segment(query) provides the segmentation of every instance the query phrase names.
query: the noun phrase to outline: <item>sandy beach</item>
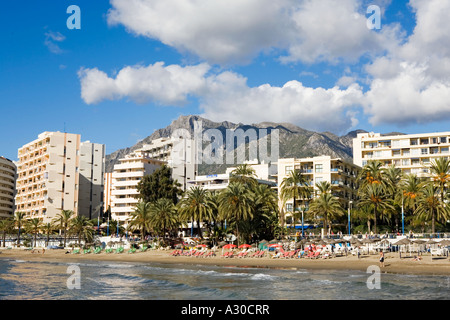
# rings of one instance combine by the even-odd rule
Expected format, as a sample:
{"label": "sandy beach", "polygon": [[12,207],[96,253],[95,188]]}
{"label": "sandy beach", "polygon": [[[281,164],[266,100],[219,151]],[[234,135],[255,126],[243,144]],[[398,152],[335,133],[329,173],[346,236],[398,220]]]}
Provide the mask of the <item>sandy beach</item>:
{"label": "sandy beach", "polygon": [[[39,253],[32,253],[26,250],[12,249],[7,250],[2,248],[0,251],[0,259],[17,259],[29,261],[55,261],[72,262],[85,260],[98,261],[125,262],[155,263],[230,266],[272,268],[310,269],[335,270],[355,270],[366,271],[369,266],[374,265],[379,266],[378,255],[363,255],[359,258],[351,255],[345,256],[339,256],[328,259],[308,259],[304,258],[298,259],[272,259],[268,257],[258,258],[224,258],[220,257],[222,251],[218,251],[216,257],[200,258],[195,257],[175,256],[169,254],[173,251],[157,250],[149,250],[145,252],[141,252],[129,253],[125,252],[118,254],[114,253],[86,254],[66,254],[66,250],[45,250],[45,254]],[[398,253],[386,253],[385,267],[380,270],[387,273],[426,275],[450,275],[450,258],[444,257],[432,257],[428,255],[422,256],[422,261],[413,261],[413,257],[403,253],[401,259]]]}

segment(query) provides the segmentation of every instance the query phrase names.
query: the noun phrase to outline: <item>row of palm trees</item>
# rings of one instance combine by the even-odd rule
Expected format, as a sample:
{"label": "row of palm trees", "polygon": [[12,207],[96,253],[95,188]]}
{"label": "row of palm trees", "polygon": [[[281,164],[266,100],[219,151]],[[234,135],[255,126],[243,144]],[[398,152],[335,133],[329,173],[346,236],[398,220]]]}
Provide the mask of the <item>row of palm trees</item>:
{"label": "row of palm trees", "polygon": [[82,238],[86,242],[92,242],[94,233],[93,222],[88,219],[87,217],[79,215],[75,215],[73,211],[69,210],[62,210],[55,218],[52,222],[44,223],[38,218],[26,219],[24,212],[16,212],[13,219],[8,219],[0,220],[0,231],[2,234],[3,247],[5,247],[6,239],[7,234],[12,234],[17,230],[18,235],[17,244],[20,244],[22,234],[24,233],[33,235],[34,245],[35,247],[37,243],[37,236],[41,233],[46,235],[46,244],[48,245],[51,236],[55,231],[59,230],[64,233],[64,247],[67,243],[67,237],[70,235],[75,235],[78,239],[78,243],[81,243]]}
{"label": "row of palm trees", "polygon": [[[342,222],[346,204],[334,194],[330,182],[317,183],[315,191],[299,171],[293,171],[281,182],[279,196],[270,186],[257,183],[254,170],[248,165],[244,164],[237,167],[232,173],[229,185],[221,191],[209,191],[199,187],[193,187],[186,192],[178,203],[174,203],[172,199],[161,198],[151,202],[142,201],[138,203],[129,223],[130,230],[140,232],[142,240],[149,233],[164,237],[190,222],[197,225],[199,237],[204,238],[199,226],[205,225],[209,236],[219,240],[227,232],[234,232],[238,239],[248,241],[260,237],[273,237],[283,230],[286,215],[285,208],[288,200],[293,199],[293,217],[298,220],[300,204],[306,209],[307,219],[322,221],[324,228],[331,229],[333,222]],[[450,217],[450,210],[447,204],[449,195],[447,189],[450,182],[450,159],[438,158],[432,162],[430,168],[431,178],[424,179],[412,174],[404,175],[400,169],[392,166],[385,169],[380,161],[370,161],[363,167],[358,176],[357,197],[352,215],[356,222],[366,221],[369,233],[373,222],[373,231],[377,233],[380,220],[385,224],[398,226],[400,215],[403,210],[410,226],[424,228],[427,223],[431,222],[431,232],[435,233],[437,222],[445,223]],[[83,216],[75,216],[72,211],[62,210],[52,223],[43,224],[37,219],[24,220],[24,213],[16,212],[14,220],[0,220],[0,231],[3,235],[3,245],[7,233],[11,233],[14,228],[18,229],[18,243],[22,229],[34,235],[34,243],[39,231],[49,236],[56,229],[64,233],[64,246],[68,235],[76,235],[79,240],[91,241],[94,233],[93,223]]]}
{"label": "row of palm trees", "polygon": [[[403,174],[402,170],[393,166],[385,168],[380,161],[369,161],[362,169],[357,178],[358,185],[355,202],[355,209],[352,213],[358,221],[366,220],[370,231],[372,221],[374,233],[378,233],[377,225],[380,218],[384,223],[397,226],[403,211],[410,226],[420,226],[425,230],[425,225],[431,222],[431,232],[436,233],[436,222],[446,223],[450,218],[450,209],[447,203],[449,195],[447,191],[450,181],[450,160],[443,158],[438,158],[431,163],[430,170],[430,178],[421,178],[413,174]],[[284,209],[287,201],[293,198],[293,211],[294,219],[298,214],[299,204],[310,207],[307,211],[307,217],[311,219],[320,217],[325,228],[331,228],[331,221],[343,221],[345,203],[333,194],[330,182],[321,182],[316,185],[317,189],[313,189],[299,171],[293,171],[280,183],[281,218],[285,216]]]}
{"label": "row of palm trees", "polygon": [[165,237],[168,231],[175,231],[191,222],[192,226],[196,223],[198,236],[203,239],[202,225],[206,227],[208,235],[217,240],[224,236],[225,231],[234,231],[239,242],[242,238],[248,241],[262,233],[274,231],[278,220],[277,213],[277,201],[276,192],[267,185],[261,185],[256,182],[254,169],[245,164],[236,168],[232,173],[229,186],[221,191],[210,191],[197,186],[188,190],[176,205],[170,199],[160,198],[152,203],[142,201],[137,204],[136,209],[131,218],[129,226],[134,230],[139,229],[142,237],[151,232]]}

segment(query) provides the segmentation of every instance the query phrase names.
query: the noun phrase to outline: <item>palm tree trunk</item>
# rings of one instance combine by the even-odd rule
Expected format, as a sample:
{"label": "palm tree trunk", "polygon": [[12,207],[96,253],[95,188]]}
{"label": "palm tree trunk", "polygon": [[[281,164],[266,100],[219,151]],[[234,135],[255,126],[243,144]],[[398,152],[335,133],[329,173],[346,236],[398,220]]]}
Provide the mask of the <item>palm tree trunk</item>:
{"label": "palm tree trunk", "polygon": [[377,207],[375,204],[374,209],[374,233],[377,234]]}
{"label": "palm tree trunk", "polygon": [[436,233],[435,232],[435,212],[432,208],[432,234]]}
{"label": "palm tree trunk", "polygon": [[200,239],[202,239],[203,241],[202,230],[201,232],[200,222],[201,221],[197,220],[197,224],[198,234],[200,235]]}
{"label": "palm tree trunk", "polygon": [[34,237],[34,247],[38,246],[37,245],[37,232],[35,232]]}

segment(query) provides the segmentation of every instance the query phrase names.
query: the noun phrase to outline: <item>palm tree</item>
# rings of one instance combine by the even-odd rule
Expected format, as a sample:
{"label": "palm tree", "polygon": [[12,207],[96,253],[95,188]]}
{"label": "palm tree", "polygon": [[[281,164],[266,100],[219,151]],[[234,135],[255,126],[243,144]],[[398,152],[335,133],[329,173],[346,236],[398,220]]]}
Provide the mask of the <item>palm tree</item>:
{"label": "palm tree", "polygon": [[64,247],[66,246],[67,238],[67,233],[70,221],[73,217],[74,216],[74,212],[71,210],[63,210],[55,217],[54,222],[58,224],[59,224],[61,230],[61,227],[64,231]]}
{"label": "palm tree", "polygon": [[252,211],[253,211],[253,218],[249,220],[247,225],[250,225],[248,229],[249,230],[249,234],[253,233],[257,237],[261,236],[264,233],[269,233],[273,232],[273,221],[277,220],[278,209],[277,200],[277,194],[270,186],[263,184],[259,184],[254,186],[251,190],[250,194]]}
{"label": "palm tree", "polygon": [[[311,194],[311,189],[307,181],[298,169],[290,172],[288,176],[284,178],[280,186],[281,190],[280,198],[285,200],[288,199],[293,199],[293,212],[297,209],[296,203],[297,199],[301,199],[310,198]],[[284,224],[284,217],[282,217],[282,227]]]}
{"label": "palm tree", "polygon": [[93,237],[94,230],[92,221],[91,221],[85,216],[80,216],[80,215],[73,218],[70,222],[70,227],[71,233],[77,235],[78,239],[78,243],[80,246],[81,242],[81,238],[83,237],[85,241],[85,243],[90,242],[92,241]]}
{"label": "palm tree", "polygon": [[256,174],[254,168],[250,167],[252,166],[248,164],[241,164],[236,167],[231,173],[230,182],[240,182],[244,184],[253,185],[257,184],[256,183]]}
{"label": "palm tree", "polygon": [[251,197],[246,187],[242,184],[237,182],[233,182],[228,185],[226,189],[222,190],[220,196],[220,202],[219,209],[221,216],[225,219],[234,220],[235,222],[237,239],[239,244],[240,237],[239,236],[239,223],[246,221],[253,218],[253,213],[251,205]]}
{"label": "palm tree", "polygon": [[3,246],[4,248],[6,245],[6,236],[9,232],[9,234],[13,233],[14,229],[14,220],[12,219],[3,219],[5,220],[0,220],[0,232],[2,232]]}
{"label": "palm tree", "polygon": [[56,229],[55,225],[54,225],[51,223],[46,223],[41,226],[41,231],[42,231],[47,235],[46,242],[46,246],[48,246],[50,238],[50,234]]}
{"label": "palm tree", "polygon": [[441,202],[444,203],[445,192],[444,192],[450,181],[450,159],[442,157],[436,159],[431,163],[430,172],[432,176],[432,179],[437,187],[439,188]]}
{"label": "palm tree", "polygon": [[444,221],[450,217],[450,213],[449,209],[445,205],[445,203],[441,202],[439,198],[439,186],[434,185],[431,183],[426,183],[423,188],[421,194],[418,198],[417,202],[417,206],[414,212],[419,218],[423,218],[429,220],[431,219],[432,227],[432,233],[435,233],[435,220],[442,220]]}
{"label": "palm tree", "polygon": [[34,247],[36,247],[37,243],[37,235],[42,226],[41,221],[39,218],[32,218],[26,222],[26,230],[31,233],[34,234]]}
{"label": "palm tree", "polygon": [[198,234],[199,234],[201,239],[203,239],[200,224],[202,222],[208,217],[213,209],[208,202],[208,192],[200,187],[196,186],[187,191],[186,196],[181,200],[179,204],[180,212],[181,217],[186,221],[192,218],[192,222],[197,221]]}
{"label": "palm tree", "polygon": [[381,161],[376,160],[368,161],[368,163],[363,167],[358,176],[358,180],[360,181],[360,185],[364,188],[366,185],[371,184],[381,184],[383,181],[383,172],[384,172],[382,168],[383,165]]}
{"label": "palm tree", "polygon": [[379,209],[383,210],[394,210],[392,205],[392,201],[387,194],[384,189],[382,183],[372,183],[367,185],[359,190],[360,195],[360,199],[358,202],[359,206],[371,205],[373,206],[374,218],[374,231],[377,235],[377,217]]}
{"label": "palm tree", "polygon": [[151,204],[150,209],[151,218],[150,221],[154,229],[161,230],[163,234],[163,238],[165,238],[166,230],[167,229],[171,230],[177,228],[179,225],[179,220],[177,216],[177,208],[174,204],[172,200],[165,198],[162,198]]}
{"label": "palm tree", "polygon": [[135,211],[131,215],[131,219],[129,225],[132,229],[136,229],[140,230],[141,234],[141,240],[143,240],[146,234],[151,228],[151,213],[150,209],[151,205],[149,202],[140,201],[136,206]]}
{"label": "palm tree", "polygon": [[414,211],[416,205],[417,197],[420,195],[422,187],[421,183],[421,179],[417,177],[418,176],[414,174],[406,175],[401,184],[401,191],[402,189],[401,195],[404,200],[404,204],[405,208],[411,209]]}
{"label": "palm tree", "polygon": [[[331,194],[331,184],[326,181],[322,181],[317,186],[321,193],[311,202],[309,209],[310,213],[318,215],[322,217],[324,229],[328,230],[331,229],[331,220],[344,214],[344,212],[340,202],[337,197]],[[327,223],[330,222],[330,225]]]}
{"label": "palm tree", "polygon": [[15,212],[14,220],[16,225],[18,229],[18,235],[17,244],[20,245],[20,242],[21,228],[23,224],[25,218],[25,214],[26,213],[17,211],[18,212]]}
{"label": "palm tree", "polygon": [[393,210],[388,210],[388,216],[394,216],[396,227],[398,229],[399,214],[398,214],[401,210],[402,201],[401,196],[402,192],[400,187],[402,182],[403,176],[402,170],[393,165],[383,170],[382,181],[383,186],[385,191],[387,195],[391,201],[392,207]]}

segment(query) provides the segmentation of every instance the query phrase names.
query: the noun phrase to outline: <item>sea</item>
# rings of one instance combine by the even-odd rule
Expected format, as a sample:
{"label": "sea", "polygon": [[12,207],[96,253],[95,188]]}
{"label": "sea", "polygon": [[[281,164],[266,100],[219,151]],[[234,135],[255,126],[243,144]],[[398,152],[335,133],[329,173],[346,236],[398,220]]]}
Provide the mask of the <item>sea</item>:
{"label": "sea", "polygon": [[430,276],[377,273],[345,270],[317,270],[220,266],[92,261],[87,260],[79,263],[66,262],[41,262],[1,258],[0,263],[0,300],[180,300],[232,300],[247,301],[270,300],[428,300],[450,300],[450,275]]}

